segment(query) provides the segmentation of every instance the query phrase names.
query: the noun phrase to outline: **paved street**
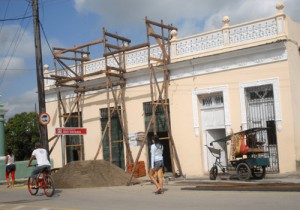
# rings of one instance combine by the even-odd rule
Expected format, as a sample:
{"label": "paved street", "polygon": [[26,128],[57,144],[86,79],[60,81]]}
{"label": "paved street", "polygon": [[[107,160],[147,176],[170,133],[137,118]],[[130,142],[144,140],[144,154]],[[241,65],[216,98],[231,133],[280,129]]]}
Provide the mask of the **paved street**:
{"label": "paved street", "polygon": [[117,209],[128,210],[143,209],[170,209],[174,210],[185,209],[192,209],[215,210],[219,209],[226,210],[241,209],[246,210],[261,209],[268,210],[266,209],[279,210],[285,209],[292,210],[299,210],[300,202],[300,192],[273,192],[251,191],[210,191],[188,190],[182,190],[184,187],[193,185],[193,183],[170,183],[165,186],[165,193],[161,195],[156,195],[153,193],[154,189],[153,185],[147,182],[141,185],[113,187],[107,187],[71,189],[58,189],[54,196],[50,198],[39,192],[37,196],[31,196],[27,190],[26,186],[22,185],[17,186],[13,189],[9,189],[4,185],[0,185],[0,209],[12,209],[33,210],[37,209],[58,210],[68,210]]}

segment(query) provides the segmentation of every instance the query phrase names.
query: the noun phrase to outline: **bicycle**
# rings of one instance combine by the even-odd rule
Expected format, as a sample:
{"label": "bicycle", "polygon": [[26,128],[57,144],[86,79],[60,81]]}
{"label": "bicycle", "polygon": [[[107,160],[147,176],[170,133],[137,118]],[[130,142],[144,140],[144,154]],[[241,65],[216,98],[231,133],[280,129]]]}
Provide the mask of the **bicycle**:
{"label": "bicycle", "polygon": [[216,158],[214,163],[211,169],[210,170],[210,180],[216,180],[216,178],[218,174],[218,167],[220,168],[223,173],[224,175],[227,169],[226,166],[223,166],[220,160],[221,156],[221,150],[219,149],[213,148],[215,147],[210,147],[206,145],[205,145],[213,156]]}
{"label": "bicycle", "polygon": [[[51,177],[50,172],[46,169],[48,168],[44,168],[37,176],[36,178],[36,182],[37,184],[35,186],[34,179],[30,177],[28,179],[28,188],[29,192],[31,195],[35,195],[38,193],[39,189],[39,188],[43,188],[44,190],[45,195],[48,197],[52,197],[54,194],[55,190],[53,178]],[[38,165],[30,165],[35,167]]]}

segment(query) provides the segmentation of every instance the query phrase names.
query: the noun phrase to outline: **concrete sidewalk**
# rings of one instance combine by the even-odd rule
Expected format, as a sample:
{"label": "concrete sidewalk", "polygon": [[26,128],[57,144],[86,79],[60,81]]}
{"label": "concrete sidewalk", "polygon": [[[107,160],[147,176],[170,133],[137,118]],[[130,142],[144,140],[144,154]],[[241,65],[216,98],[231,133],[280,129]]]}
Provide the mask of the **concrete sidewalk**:
{"label": "concrete sidewalk", "polygon": [[[179,183],[183,185],[185,184],[189,185],[193,183],[210,182],[213,184],[215,182],[229,182],[238,184],[239,183],[250,183],[248,182],[255,183],[300,183],[300,171],[296,171],[296,172],[287,173],[275,174],[266,174],[266,178],[259,180],[250,179],[249,181],[241,181],[237,179],[234,175],[229,176],[221,176],[223,175],[218,176],[216,180],[209,180],[209,177],[207,176],[188,178],[181,177],[177,178],[174,178],[170,176],[169,177],[165,177],[164,182],[165,185]],[[26,185],[27,183],[27,179],[29,178],[21,178],[23,179],[18,179],[15,181],[15,185]],[[148,176],[144,176],[139,178],[142,184],[148,183],[152,182]],[[4,180],[0,180],[0,187],[6,187],[8,181]]]}
{"label": "concrete sidewalk", "polygon": [[[27,182],[28,178],[24,178],[20,179],[16,179],[15,182],[15,186],[18,186],[27,184]],[[0,187],[4,187],[2,186],[6,187],[7,185],[7,181],[5,180],[0,180]]]}
{"label": "concrete sidewalk", "polygon": [[300,183],[300,171],[296,171],[296,172],[287,173],[275,174],[266,174],[265,178],[263,179],[252,179],[245,181],[241,181],[237,178],[235,174],[225,175],[219,175],[216,180],[211,180],[209,179],[209,175],[201,177],[191,178],[180,178],[174,179],[170,178],[169,180],[164,180],[168,182],[166,184],[170,183],[175,182],[183,184],[187,183],[185,184],[206,182],[211,183],[218,182],[237,183],[235,184],[244,183],[253,183],[251,184],[260,183]]}

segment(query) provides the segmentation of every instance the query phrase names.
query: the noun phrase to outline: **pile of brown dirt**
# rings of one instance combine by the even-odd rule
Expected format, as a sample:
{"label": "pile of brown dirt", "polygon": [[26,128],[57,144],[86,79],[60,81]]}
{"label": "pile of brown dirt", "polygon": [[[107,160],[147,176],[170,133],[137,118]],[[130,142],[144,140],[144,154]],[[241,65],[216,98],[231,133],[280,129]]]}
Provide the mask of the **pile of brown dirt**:
{"label": "pile of brown dirt", "polygon": [[[127,173],[122,169],[107,161],[103,160],[89,160],[87,161],[77,161],[71,162],[66,165],[53,175],[54,182],[56,188],[78,188],[93,187],[116,186],[126,186],[130,178],[130,174]],[[132,184],[136,184],[140,183],[138,179],[132,177]]]}

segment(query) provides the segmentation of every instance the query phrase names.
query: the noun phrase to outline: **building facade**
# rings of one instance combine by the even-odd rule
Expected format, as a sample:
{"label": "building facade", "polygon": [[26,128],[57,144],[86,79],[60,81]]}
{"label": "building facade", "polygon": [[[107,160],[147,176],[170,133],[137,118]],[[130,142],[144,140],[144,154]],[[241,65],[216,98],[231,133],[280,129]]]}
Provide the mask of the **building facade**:
{"label": "building facade", "polygon": [[[291,172],[300,168],[300,129],[296,129],[300,123],[300,58],[299,54],[300,32],[300,24],[294,22],[282,12],[283,5],[278,3],[276,16],[231,26],[229,17],[223,17],[223,28],[183,38],[176,38],[176,31],[172,31],[171,53],[171,63],[167,66],[170,72],[169,95],[169,103],[170,123],[175,144],[183,174],[189,177],[206,175],[212,165],[213,158],[205,146],[213,141],[235,132],[256,127],[268,127],[272,133],[272,138],[265,139],[265,146],[270,155],[271,165],[269,171],[277,173]],[[82,119],[81,127],[87,128],[87,134],[83,136],[64,136],[54,145],[54,141],[50,141],[49,147],[53,147],[51,154],[55,167],[61,167],[68,162],[75,160],[91,160],[95,158],[107,118],[107,97],[105,89],[86,92],[80,103],[81,109],[80,113],[74,111],[69,114],[80,115]],[[130,148],[134,159],[137,157],[141,143],[137,138],[130,138],[146,131],[147,118],[151,113],[149,106],[151,99],[149,84],[149,70],[147,64],[147,49],[141,48],[126,53],[126,94],[125,99],[127,115]],[[48,136],[55,136],[55,128],[62,127],[77,127],[78,123],[75,118],[64,125],[59,124],[57,91],[53,80],[45,79],[46,103],[47,112],[51,117],[51,121],[48,125]],[[123,168],[126,150],[122,140],[113,144],[114,158],[113,162]],[[104,69],[104,57],[84,63],[82,67],[84,74],[88,74]],[[70,87],[61,87],[61,99],[71,108],[74,103],[75,93]],[[104,76],[92,76],[81,85],[87,87],[106,82]],[[117,116],[112,116],[112,124],[111,128],[115,139],[122,139]],[[171,164],[168,140],[164,140],[166,168],[171,172]],[[139,159],[145,161],[147,169],[149,164],[149,145],[146,144]],[[103,142],[97,159],[107,159],[108,143]],[[154,44],[151,48],[151,55],[161,57],[161,51]],[[223,163],[226,164],[228,145],[216,145],[223,149]],[[57,72],[47,70],[44,76],[48,78],[53,74],[64,75],[63,71]],[[166,131],[162,125],[157,131],[162,140]],[[157,79],[162,82],[162,76]]]}

